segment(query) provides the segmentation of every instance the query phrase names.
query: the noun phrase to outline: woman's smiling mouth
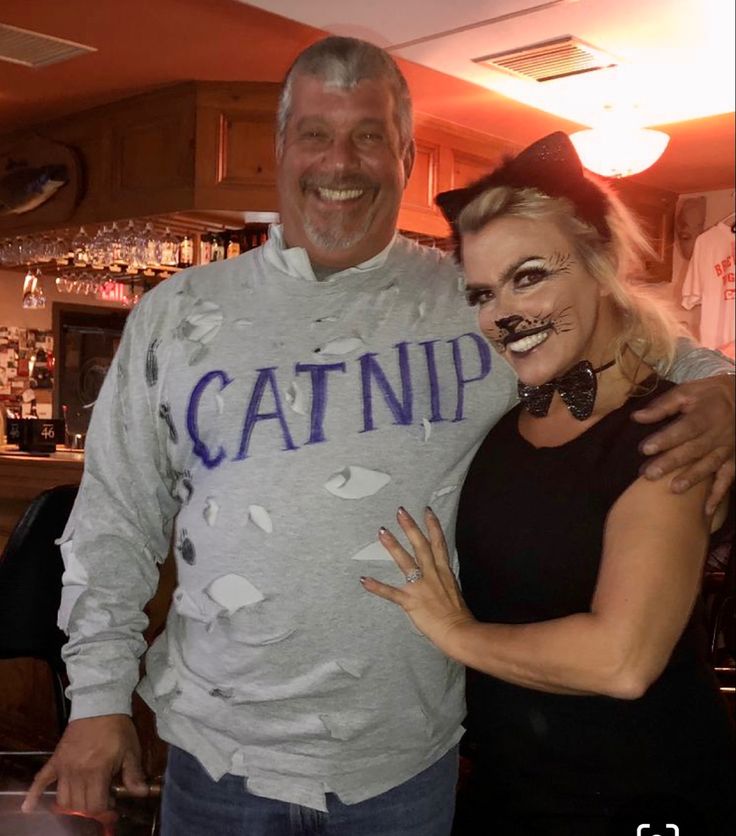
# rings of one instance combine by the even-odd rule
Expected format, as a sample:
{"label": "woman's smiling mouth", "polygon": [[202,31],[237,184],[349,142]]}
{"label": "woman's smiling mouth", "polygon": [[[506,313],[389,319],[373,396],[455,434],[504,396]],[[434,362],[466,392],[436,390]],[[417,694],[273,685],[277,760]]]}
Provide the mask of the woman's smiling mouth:
{"label": "woman's smiling mouth", "polygon": [[504,339],[504,346],[514,353],[523,353],[529,351],[544,342],[550,335],[551,330],[549,326],[545,326],[544,330],[528,334],[510,336]]}

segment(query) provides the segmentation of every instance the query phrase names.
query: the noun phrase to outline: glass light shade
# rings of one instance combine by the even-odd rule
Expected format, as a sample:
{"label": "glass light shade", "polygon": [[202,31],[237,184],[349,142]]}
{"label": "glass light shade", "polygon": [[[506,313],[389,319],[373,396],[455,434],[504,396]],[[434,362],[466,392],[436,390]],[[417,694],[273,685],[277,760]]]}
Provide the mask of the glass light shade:
{"label": "glass light shade", "polygon": [[604,129],[590,129],[571,133],[570,138],[585,168],[595,173],[609,177],[625,177],[644,171],[656,162],[666,149],[670,137],[663,132],[650,129],[623,127],[619,128],[612,127]]}

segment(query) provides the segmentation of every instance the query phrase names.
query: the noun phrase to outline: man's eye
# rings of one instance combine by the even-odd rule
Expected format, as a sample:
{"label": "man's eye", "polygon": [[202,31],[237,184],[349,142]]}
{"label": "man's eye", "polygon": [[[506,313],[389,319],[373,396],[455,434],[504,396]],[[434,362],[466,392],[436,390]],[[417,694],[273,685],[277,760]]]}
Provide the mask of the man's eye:
{"label": "man's eye", "polygon": [[472,290],[466,291],[466,300],[468,305],[472,307],[485,304],[493,299],[493,292],[486,289],[480,289],[476,290]]}
{"label": "man's eye", "polygon": [[382,141],[383,137],[380,133],[372,131],[366,131],[358,135],[358,141],[366,143],[377,143]]}

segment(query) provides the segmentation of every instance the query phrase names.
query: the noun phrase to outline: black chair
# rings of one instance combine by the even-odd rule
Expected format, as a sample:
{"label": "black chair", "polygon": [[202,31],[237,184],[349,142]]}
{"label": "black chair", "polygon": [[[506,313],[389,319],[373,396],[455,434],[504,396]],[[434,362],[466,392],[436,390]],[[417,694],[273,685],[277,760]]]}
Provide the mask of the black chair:
{"label": "black chair", "polygon": [[66,676],[60,650],[67,639],[56,623],[61,594],[61,579],[64,568],[60,548],[53,542],[61,536],[78,492],[77,485],[61,485],[45,491],[32,501],[14,528],[0,558],[0,659],[32,657],[46,662],[51,670],[59,735],[64,731],[70,709],[64,693]]}

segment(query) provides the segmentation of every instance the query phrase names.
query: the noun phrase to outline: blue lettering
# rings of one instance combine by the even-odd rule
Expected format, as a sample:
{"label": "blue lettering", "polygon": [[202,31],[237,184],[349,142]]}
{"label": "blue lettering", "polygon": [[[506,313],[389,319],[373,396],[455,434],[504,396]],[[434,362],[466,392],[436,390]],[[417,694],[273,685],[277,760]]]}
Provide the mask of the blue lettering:
{"label": "blue lettering", "polygon": [[[235,460],[241,460],[247,458],[250,438],[256,423],[263,420],[277,419],[280,425],[286,450],[293,450],[298,449],[292,439],[284,416],[275,375],[276,367],[257,369],[259,374],[252,392],[247,411],[242,434],[240,448]],[[275,411],[262,413],[258,411],[260,403],[267,385],[269,386],[273,395]]]}
{"label": "blue lettering", "polygon": [[199,435],[197,416],[200,400],[205,389],[213,380],[220,380],[220,392],[232,382],[224,371],[216,370],[204,375],[197,383],[192,391],[187,409],[187,428],[189,435],[194,443],[193,451],[202,461],[207,468],[211,469],[219,465],[226,455],[224,448],[220,446],[217,453],[213,458],[206,445],[201,439]]}
{"label": "blue lettering", "polygon": [[[490,348],[487,342],[477,334],[470,332],[448,341],[452,345],[453,359],[458,389],[457,404],[456,412],[453,421],[463,420],[464,414],[464,390],[467,383],[482,380],[491,370],[491,355]],[[474,377],[464,377],[462,353],[460,347],[460,341],[467,336],[476,343],[480,364],[480,373]]]}
{"label": "blue lettering", "polygon": [[376,353],[367,353],[358,358],[361,366],[362,397],[363,403],[364,428],[362,432],[374,430],[372,391],[371,380],[375,379],[386,403],[394,416],[394,424],[407,425],[412,424],[412,390],[408,354],[408,342],[400,342],[393,347],[398,349],[399,367],[401,380],[402,396],[401,403],[392,388],[376,358]]}
{"label": "blue lettering", "polygon": [[434,347],[439,340],[431,340],[419,343],[424,348],[427,366],[428,376],[430,387],[430,397],[431,413],[429,419],[430,422],[439,422],[444,420],[441,414],[440,397],[440,388],[435,356]]}
{"label": "blue lettering", "polygon": [[324,433],[323,425],[327,402],[327,372],[332,371],[346,372],[346,366],[344,362],[330,364],[308,364],[296,363],[295,368],[296,373],[311,372],[312,400],[310,423],[310,435],[307,444],[312,444],[322,442],[326,440]]}

